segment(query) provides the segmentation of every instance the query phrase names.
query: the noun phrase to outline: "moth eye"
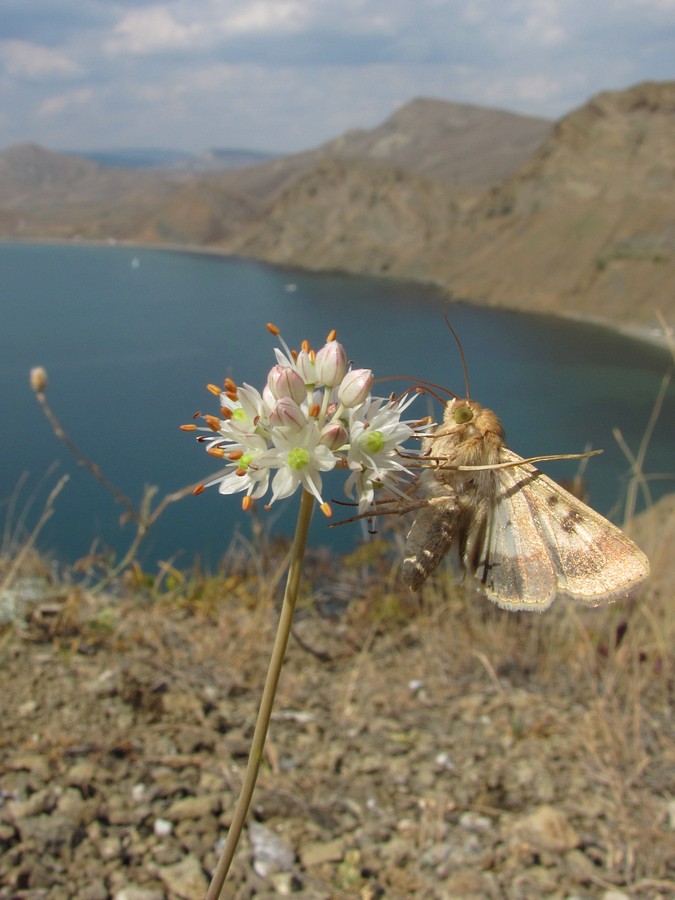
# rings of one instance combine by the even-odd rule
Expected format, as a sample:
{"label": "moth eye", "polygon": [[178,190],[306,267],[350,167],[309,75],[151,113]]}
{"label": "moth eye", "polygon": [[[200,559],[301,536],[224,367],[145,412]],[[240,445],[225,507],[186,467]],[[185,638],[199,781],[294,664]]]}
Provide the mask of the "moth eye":
{"label": "moth eye", "polygon": [[458,424],[464,424],[470,421],[473,417],[473,411],[470,407],[466,406],[462,406],[457,408],[453,413],[454,421]]}

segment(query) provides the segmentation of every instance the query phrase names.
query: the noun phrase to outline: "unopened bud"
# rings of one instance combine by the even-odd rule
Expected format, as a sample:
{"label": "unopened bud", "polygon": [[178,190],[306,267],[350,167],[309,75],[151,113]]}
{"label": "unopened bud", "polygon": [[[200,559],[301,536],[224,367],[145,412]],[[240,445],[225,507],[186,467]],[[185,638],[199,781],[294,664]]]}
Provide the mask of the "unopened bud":
{"label": "unopened bud", "polygon": [[332,340],[324,345],[316,354],[316,370],[318,379],[320,383],[328,387],[333,387],[339,385],[346,374],[347,366],[346,354],[342,345],[337,340]]}
{"label": "unopened bud", "polygon": [[319,443],[327,447],[332,451],[338,451],[348,440],[349,434],[346,428],[338,421],[327,424],[322,428]]}
{"label": "unopened bud", "polygon": [[274,397],[278,399],[284,397],[290,398],[296,403],[302,402],[306,396],[306,389],[304,380],[296,370],[288,366],[275,365],[270,371],[267,380],[267,386]]}
{"label": "unopened bud", "polygon": [[290,397],[282,397],[277,401],[270,414],[270,422],[276,426],[287,426],[299,430],[307,424],[307,420],[305,415],[301,408]]}
{"label": "unopened bud", "polygon": [[30,369],[30,384],[32,389],[37,393],[43,393],[46,391],[48,384],[47,371],[41,366]]}
{"label": "unopened bud", "polygon": [[373,383],[373,374],[371,370],[365,369],[353,369],[346,374],[338,390],[338,398],[345,408],[353,408],[357,406],[367,398]]}

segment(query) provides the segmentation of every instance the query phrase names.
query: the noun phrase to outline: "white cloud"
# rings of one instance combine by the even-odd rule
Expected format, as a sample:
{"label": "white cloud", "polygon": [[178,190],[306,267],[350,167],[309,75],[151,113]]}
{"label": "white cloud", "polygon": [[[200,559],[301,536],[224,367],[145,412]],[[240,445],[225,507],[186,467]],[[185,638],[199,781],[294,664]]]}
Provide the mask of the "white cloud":
{"label": "white cloud", "polygon": [[143,55],[190,47],[199,43],[204,32],[200,22],[192,21],[189,25],[178,22],[166,6],[158,5],[132,11],[123,16],[114,29],[113,35],[106,43],[106,49],[111,53]]}
{"label": "white cloud", "polygon": [[64,53],[47,47],[21,40],[7,40],[0,42],[0,57],[8,74],[13,77],[35,80],[77,75],[82,72],[81,67]]}
{"label": "white cloud", "polygon": [[236,12],[224,15],[221,21],[221,27],[223,31],[237,34],[248,33],[255,33],[279,30],[284,31],[297,31],[307,24],[308,20],[309,7],[300,0],[256,0],[256,2],[247,2]]}
{"label": "white cloud", "polygon": [[88,103],[94,98],[94,92],[90,87],[80,89],[48,97],[39,104],[37,111],[38,116],[43,117],[59,116],[75,107],[78,107]]}

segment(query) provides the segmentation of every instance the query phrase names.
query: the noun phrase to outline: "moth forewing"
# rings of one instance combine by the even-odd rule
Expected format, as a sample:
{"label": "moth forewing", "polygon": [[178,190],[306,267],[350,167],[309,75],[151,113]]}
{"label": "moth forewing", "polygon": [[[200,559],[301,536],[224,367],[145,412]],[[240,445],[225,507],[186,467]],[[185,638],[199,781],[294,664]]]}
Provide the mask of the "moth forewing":
{"label": "moth forewing", "polygon": [[447,404],[443,424],[423,442],[428,467],[422,474],[419,487],[420,510],[407,537],[402,579],[416,591],[451,548],[461,568],[483,591],[488,598],[509,610],[545,610],[557,596],[567,596],[593,605],[613,600],[627,593],[647,577],[650,568],[646,556],[619,529],[504,446],[503,431],[496,415],[473,401],[452,400]]}
{"label": "moth forewing", "polygon": [[[598,513],[531,466],[524,467],[538,473],[535,478],[523,487],[519,494],[527,503],[529,513],[539,529],[556,572],[559,595],[594,605],[615,600],[628,593],[649,575],[649,562],[643,552],[618,528]],[[511,457],[516,455],[505,451]]]}

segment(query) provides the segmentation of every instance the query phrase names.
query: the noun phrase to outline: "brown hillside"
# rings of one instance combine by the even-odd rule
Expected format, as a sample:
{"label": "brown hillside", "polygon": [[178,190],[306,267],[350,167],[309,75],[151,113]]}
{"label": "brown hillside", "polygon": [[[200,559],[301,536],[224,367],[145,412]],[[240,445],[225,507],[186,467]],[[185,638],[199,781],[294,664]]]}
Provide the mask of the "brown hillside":
{"label": "brown hillside", "polygon": [[[267,213],[235,240],[230,249],[275,261],[316,268],[338,268],[358,272],[375,272],[436,281],[454,294],[487,303],[540,311],[562,311],[639,324],[653,323],[655,309],[675,310],[675,146],[674,83],[639,85],[627,91],[602,94],[560,121],[539,150],[510,179],[483,195],[468,214],[459,217],[449,186],[378,168],[355,163],[330,170],[321,166],[286,190]],[[415,213],[398,218],[372,215],[372,211],[402,208]],[[397,236],[391,233],[399,223],[402,227]]]}
{"label": "brown hillside", "polygon": [[92,238],[124,237],[136,231],[145,214],[178,188],[179,177],[103,167],[87,160],[49,151],[32,144],[19,144],[0,152],[0,237],[71,237],[76,235]]}
{"label": "brown hillside", "polygon": [[559,310],[562,302],[567,311],[645,323],[653,321],[654,309],[674,310],[675,248],[675,83],[654,84],[646,83],[622,92],[603,93],[560,121],[532,159],[500,187],[490,192],[474,210],[467,227],[453,237],[452,262],[439,260],[434,273],[455,290],[490,302],[522,307]]}
{"label": "brown hillside", "polygon": [[460,187],[482,188],[490,184],[499,182],[513,173],[521,163],[529,157],[550,132],[552,124],[549,120],[429,98],[418,98],[405,105],[378,127],[369,131],[353,131],[324,145],[318,152],[332,158],[368,159],[385,162],[430,179],[442,181]]}
{"label": "brown hillside", "polygon": [[269,212],[227,245],[229,250],[279,263],[289,262],[310,269],[344,269],[372,274],[394,273],[404,269],[406,274],[423,279],[426,273],[419,263],[420,249],[432,243],[436,234],[446,234],[458,217],[454,189],[376,163],[341,160],[326,160],[281,193]]}

